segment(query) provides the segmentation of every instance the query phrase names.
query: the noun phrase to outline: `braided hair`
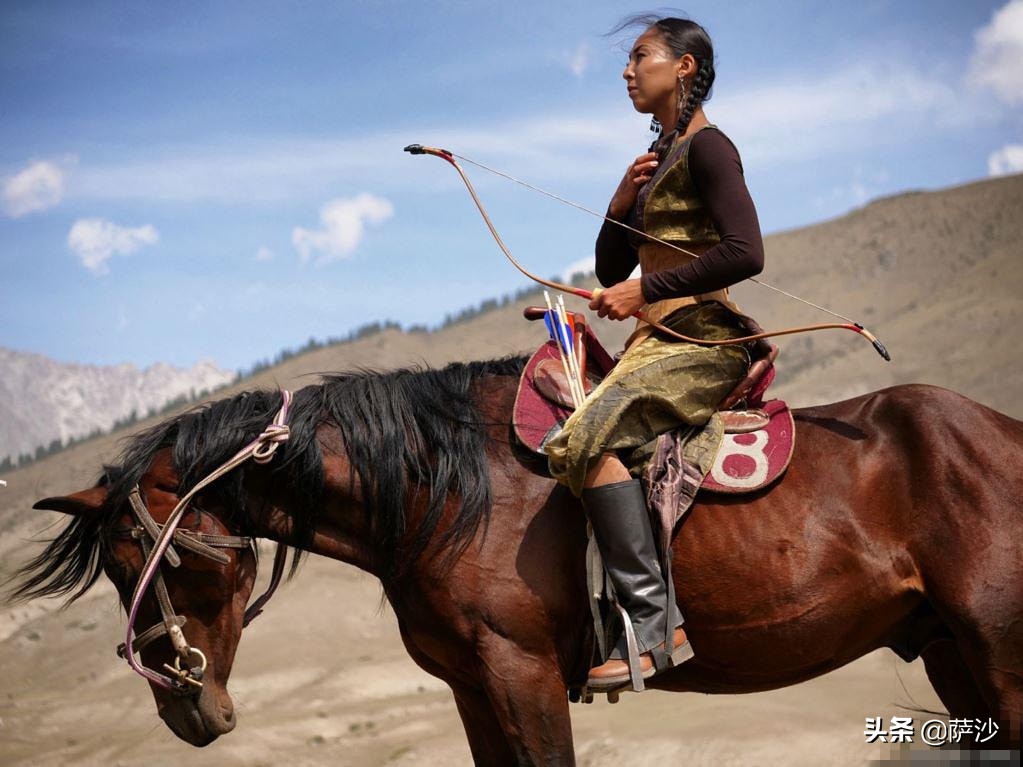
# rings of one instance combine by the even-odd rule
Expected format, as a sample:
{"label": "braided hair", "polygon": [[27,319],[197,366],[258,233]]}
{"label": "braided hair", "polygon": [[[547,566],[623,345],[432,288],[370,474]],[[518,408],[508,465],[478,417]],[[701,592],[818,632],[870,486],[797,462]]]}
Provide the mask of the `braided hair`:
{"label": "braided hair", "polygon": [[691,120],[696,107],[709,99],[709,93],[715,77],[715,72],[712,59],[698,60],[698,70],[693,79],[680,113],[675,129],[680,136],[684,134]]}
{"label": "braided hair", "polygon": [[692,20],[646,14],[626,18],[608,34],[616,34],[627,28],[641,27],[645,30],[656,29],[675,57],[680,58],[687,53],[693,56],[697,63],[698,68],[681,108],[675,128],[676,135],[684,134],[697,107],[709,99],[715,76],[713,45],[708,34],[704,28]]}

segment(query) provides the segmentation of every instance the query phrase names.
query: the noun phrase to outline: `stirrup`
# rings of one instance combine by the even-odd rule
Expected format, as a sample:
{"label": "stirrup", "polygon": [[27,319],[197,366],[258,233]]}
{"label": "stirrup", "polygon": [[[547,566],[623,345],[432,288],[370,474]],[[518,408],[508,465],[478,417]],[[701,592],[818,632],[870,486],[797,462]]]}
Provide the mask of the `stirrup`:
{"label": "stirrup", "polygon": [[672,667],[677,666],[693,658],[695,654],[688,638],[685,642],[674,649],[670,656]]}
{"label": "stirrup", "polygon": [[588,677],[585,687],[589,692],[616,694],[623,691],[642,692],[645,688],[644,681],[664,671],[677,666],[693,658],[695,654],[688,637],[669,654],[658,648],[641,654],[649,657],[651,664],[649,668],[642,670],[642,655],[629,653],[631,657],[620,659],[625,666],[625,671],[615,676],[599,679]]}

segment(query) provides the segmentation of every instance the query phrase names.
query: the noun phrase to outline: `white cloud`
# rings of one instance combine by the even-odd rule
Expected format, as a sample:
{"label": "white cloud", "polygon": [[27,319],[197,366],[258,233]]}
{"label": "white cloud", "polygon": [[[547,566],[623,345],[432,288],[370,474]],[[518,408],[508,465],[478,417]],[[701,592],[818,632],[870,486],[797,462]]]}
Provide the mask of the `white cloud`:
{"label": "white cloud", "polygon": [[266,262],[274,259],[275,255],[272,250],[265,246],[261,246],[257,251],[254,259],[259,262]]}
{"label": "white cloud", "polygon": [[309,261],[315,253],[319,253],[316,263],[321,264],[346,258],[353,253],[363,238],[367,224],[377,225],[393,216],[393,206],[387,199],[368,193],[363,193],[353,198],[341,198],[330,201],[320,211],[321,230],[308,230],[298,226],[293,230],[292,241],[300,256],[303,263]]}
{"label": "white cloud", "polygon": [[567,282],[571,280],[573,276],[580,273],[589,274],[594,271],[595,265],[593,256],[585,257],[573,262],[565,267],[560,276],[561,280]]}
{"label": "white cloud", "polygon": [[851,178],[844,184],[835,186],[816,195],[812,201],[815,207],[819,209],[832,210],[849,206],[860,206],[882,195],[884,189],[889,188],[891,180],[891,174],[885,168],[869,168],[858,162],[851,170]]}
{"label": "white cloud", "polygon": [[919,73],[912,66],[892,64],[883,75],[884,88],[877,87],[878,74],[871,66],[857,64],[815,77],[792,76],[764,85],[733,91],[707,105],[714,122],[722,126],[736,142],[747,164],[772,165],[796,158],[805,160],[840,148],[869,146],[873,141],[902,140],[916,132],[933,131],[936,124],[946,126],[967,118],[968,110],[950,110],[958,95],[951,85]]}
{"label": "white cloud", "polygon": [[579,44],[569,58],[568,62],[568,66],[571,72],[578,78],[583,77],[589,67],[591,59],[591,50],[589,44],[584,41]]}
{"label": "white cloud", "polygon": [[68,247],[77,254],[85,267],[96,274],[103,274],[109,270],[106,262],[114,255],[125,255],[133,253],[143,246],[155,243],[158,239],[158,232],[151,224],[135,228],[121,227],[109,221],[97,218],[77,220],[72,226],[68,236]]}
{"label": "white cloud", "polygon": [[997,176],[1023,172],[1023,144],[1009,144],[994,152],[988,157],[988,171],[990,176]]}
{"label": "white cloud", "polygon": [[[353,185],[399,183],[417,168],[417,160],[400,150],[412,141],[446,145],[465,154],[516,168],[517,172],[539,179],[604,178],[608,158],[618,174],[634,153],[623,137],[636,136],[645,140],[644,121],[620,108],[596,108],[589,114],[544,113],[497,125],[481,121],[469,128],[452,124],[421,125],[396,131],[325,139],[281,137],[236,140],[229,146],[216,142],[150,149],[146,158],[128,157],[117,163],[90,166],[76,175],[74,190],[76,198],[92,202],[137,201],[277,203],[335,187],[338,177]],[[454,176],[443,183],[452,186],[460,182]],[[445,174],[432,174],[444,180]]]}
{"label": "white cloud", "polygon": [[974,83],[992,89],[1000,99],[1009,104],[1023,104],[1023,0],[1011,0],[1007,4],[995,12],[990,23],[975,33],[975,47],[970,64],[970,77]]}
{"label": "white cloud", "polygon": [[[590,275],[594,273],[595,269],[594,256],[588,256],[580,259],[571,263],[565,267],[560,276],[561,281],[566,282],[570,282],[573,277],[579,273]],[[639,278],[642,272],[638,264],[628,278]]]}
{"label": "white cloud", "polygon": [[[596,191],[580,202],[600,209],[606,204],[605,193],[649,137],[647,116],[634,113],[623,96],[588,108],[531,114],[507,123],[421,124],[386,132],[329,138],[275,137],[165,147],[115,165],[91,165],[75,175],[74,195],[92,201],[147,200],[273,203],[332,188],[339,177],[353,185],[394,184],[407,188],[400,180],[430,178],[429,183],[453,188],[460,183],[453,174],[417,174],[416,160],[399,150],[411,141],[443,146],[557,191],[578,183]],[[947,78],[935,78],[913,62],[888,61],[882,74],[885,86],[879,89],[876,66],[856,63],[827,72],[789,74],[752,86],[735,85],[708,103],[708,116],[736,141],[748,170],[763,171],[792,161],[812,162],[834,151],[902,143],[933,134],[936,129],[959,129],[994,117]]]}
{"label": "white cloud", "polygon": [[35,161],[15,175],[5,180],[0,194],[4,211],[10,217],[17,218],[33,212],[45,210],[56,206],[63,199],[66,179],[74,158],[67,158],[62,161]]}

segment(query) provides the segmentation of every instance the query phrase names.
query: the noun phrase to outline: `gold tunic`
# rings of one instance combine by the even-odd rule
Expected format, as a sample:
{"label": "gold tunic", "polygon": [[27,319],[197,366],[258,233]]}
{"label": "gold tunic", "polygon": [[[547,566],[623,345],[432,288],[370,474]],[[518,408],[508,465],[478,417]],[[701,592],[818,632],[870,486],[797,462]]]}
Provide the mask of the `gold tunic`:
{"label": "gold tunic", "polygon": [[[718,301],[736,313],[741,314],[740,309],[730,300],[727,288],[705,294],[667,299],[644,305],[641,311],[650,319],[660,323],[669,315],[683,307],[711,301]],[[674,268],[695,258],[689,256],[661,243],[645,243],[638,248],[641,272],[645,274]],[[652,325],[637,319],[636,329],[630,336],[626,343],[626,349],[650,336],[653,331]],[[707,243],[699,246],[679,246],[700,255],[716,243]]]}
{"label": "gold tunic", "polygon": [[[638,457],[649,454],[642,448],[657,436],[683,425],[700,426],[708,423],[720,402],[748,372],[749,355],[745,346],[704,346],[652,336],[653,328],[640,320],[618,364],[563,425],[562,431],[545,445],[551,475],[580,495],[589,466],[606,451],[619,451],[636,476],[643,470],[625,454],[632,452]],[[697,255],[687,255],[663,243],[638,242],[639,260],[643,274],[676,267],[698,256],[721,240],[690,176],[687,160],[691,136],[673,146],[660,171],[641,191],[629,224]],[[718,340],[750,334],[737,307],[729,300],[727,289],[706,294],[667,299],[643,307],[647,316],[659,322],[673,314],[667,325],[690,337]],[[707,431],[708,449],[716,451],[721,429]]]}
{"label": "gold tunic", "polygon": [[[642,238],[638,245],[638,255],[642,275],[675,268],[692,260],[720,242],[720,237],[692,179],[689,168],[689,150],[694,136],[702,130],[717,128],[709,124],[673,145],[665,160],[666,171],[656,175],[641,191],[635,208],[643,213],[630,219],[630,224],[656,238],[695,254],[689,255],[667,245]],[[668,299],[644,306],[642,310],[650,319],[659,322],[681,307],[715,299],[741,315],[739,308],[729,298],[727,288],[709,293]],[[637,319],[637,327],[626,343],[627,348],[649,336],[653,328]]]}

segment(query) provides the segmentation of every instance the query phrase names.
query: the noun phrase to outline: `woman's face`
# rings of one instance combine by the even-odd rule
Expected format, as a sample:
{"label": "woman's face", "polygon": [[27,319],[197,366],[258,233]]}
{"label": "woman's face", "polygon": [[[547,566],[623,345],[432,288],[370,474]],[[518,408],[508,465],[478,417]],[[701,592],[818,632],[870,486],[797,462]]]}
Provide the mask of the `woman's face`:
{"label": "woman's face", "polygon": [[684,59],[692,57],[687,54],[681,58],[676,58],[657,29],[651,28],[637,38],[630,52],[629,60],[623,72],[623,77],[627,83],[629,96],[638,112],[643,113],[655,113],[666,106],[674,106],[677,102],[679,91],[678,79],[684,68]]}

